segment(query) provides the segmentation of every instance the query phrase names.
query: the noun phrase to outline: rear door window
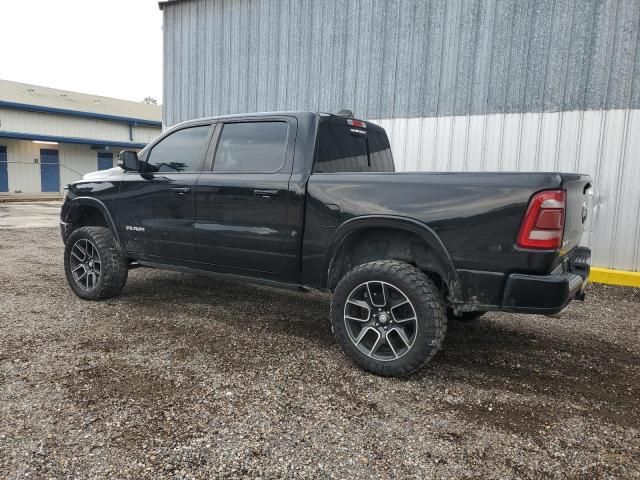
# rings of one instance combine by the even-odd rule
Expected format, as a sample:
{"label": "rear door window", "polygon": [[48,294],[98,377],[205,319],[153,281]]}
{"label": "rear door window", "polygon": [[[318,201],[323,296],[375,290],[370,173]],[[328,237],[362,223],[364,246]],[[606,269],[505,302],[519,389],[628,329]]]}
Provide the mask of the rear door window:
{"label": "rear door window", "polygon": [[320,123],[319,130],[317,159],[313,170],[318,173],[357,172],[394,172],[394,165],[390,147],[386,135],[375,130],[366,130],[348,125],[329,123]]}
{"label": "rear door window", "polygon": [[279,171],[284,162],[287,144],[288,126],[286,122],[276,121],[272,122],[242,122],[225,124],[221,133],[217,148],[213,167],[213,171],[222,172],[267,173]]}

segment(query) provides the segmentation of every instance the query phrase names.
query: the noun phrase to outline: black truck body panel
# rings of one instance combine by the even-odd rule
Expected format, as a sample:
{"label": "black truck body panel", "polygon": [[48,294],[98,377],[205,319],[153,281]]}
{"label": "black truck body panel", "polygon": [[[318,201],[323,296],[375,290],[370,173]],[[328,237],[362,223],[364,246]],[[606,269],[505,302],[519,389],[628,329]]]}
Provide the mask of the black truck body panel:
{"label": "black truck body panel", "polygon": [[[441,278],[447,289],[449,303],[457,310],[503,310],[550,314],[563,309],[572,298],[582,295],[587,280],[590,251],[578,248],[584,225],[585,196],[591,180],[585,175],[552,173],[346,173],[312,173],[317,153],[317,126],[323,122],[346,123],[346,118],[306,112],[227,116],[188,122],[170,129],[144,149],[138,157],[142,166],[153,147],[173,132],[192,125],[209,126],[209,135],[202,153],[202,172],[150,173],[115,170],[90,176],[70,185],[61,213],[63,238],[88,206],[102,213],[123,254],[142,264],[240,277],[280,284],[331,289],[339,250],[355,232],[393,230],[413,235],[424,250],[423,264]],[[273,173],[217,172],[212,170],[222,125],[240,121],[278,121],[289,125],[283,165]],[[567,202],[563,245],[559,251],[522,250],[516,246],[517,234],[532,196],[541,190],[566,190]],[[365,129],[385,133],[381,128],[368,122]]]}

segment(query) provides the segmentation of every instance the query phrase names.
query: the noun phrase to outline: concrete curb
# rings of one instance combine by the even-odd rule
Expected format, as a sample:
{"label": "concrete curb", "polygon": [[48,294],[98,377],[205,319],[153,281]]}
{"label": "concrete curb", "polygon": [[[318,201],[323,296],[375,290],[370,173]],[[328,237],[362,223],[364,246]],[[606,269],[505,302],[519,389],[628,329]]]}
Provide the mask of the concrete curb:
{"label": "concrete curb", "polygon": [[60,194],[54,193],[52,194],[0,194],[0,203],[19,202],[28,202],[51,201],[62,200],[62,195]]}

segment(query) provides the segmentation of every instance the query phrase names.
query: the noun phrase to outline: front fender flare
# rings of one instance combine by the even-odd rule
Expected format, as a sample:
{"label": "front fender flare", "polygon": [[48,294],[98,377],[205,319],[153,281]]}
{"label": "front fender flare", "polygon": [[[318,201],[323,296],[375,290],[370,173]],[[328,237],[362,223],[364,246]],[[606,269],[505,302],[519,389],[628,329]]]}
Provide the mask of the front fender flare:
{"label": "front fender flare", "polygon": [[79,210],[84,206],[89,206],[98,209],[104,217],[108,227],[112,232],[116,246],[119,252],[124,256],[124,251],[121,243],[116,225],[108,208],[101,200],[91,197],[75,197],[69,204],[62,219],[65,222],[71,222]]}
{"label": "front fender flare", "polygon": [[415,234],[424,241],[433,252],[438,264],[439,272],[448,288],[450,297],[455,300],[461,298],[461,290],[457,272],[446,248],[434,230],[427,225],[417,220],[405,217],[389,215],[366,215],[352,218],[340,225],[336,230],[330,242],[325,256],[323,272],[323,283],[329,287],[331,271],[334,265],[334,261],[340,248],[347,238],[353,233],[364,228],[388,228],[407,231]]}

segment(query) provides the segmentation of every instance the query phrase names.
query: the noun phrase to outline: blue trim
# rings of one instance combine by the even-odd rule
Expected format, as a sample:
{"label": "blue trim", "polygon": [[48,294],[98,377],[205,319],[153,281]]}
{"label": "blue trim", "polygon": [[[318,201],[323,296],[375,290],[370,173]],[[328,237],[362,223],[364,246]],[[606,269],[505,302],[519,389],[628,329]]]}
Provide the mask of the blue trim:
{"label": "blue trim", "polygon": [[41,106],[37,105],[17,103],[14,102],[0,101],[0,108],[4,108],[17,110],[64,115],[84,118],[115,121],[120,122],[133,123],[142,125],[161,127],[163,122],[136,118],[104,114],[67,109]]}
{"label": "blue trim", "polygon": [[7,150],[6,146],[0,146],[0,192],[8,192],[8,175]]}
{"label": "blue trim", "polygon": [[144,148],[147,144],[141,143],[111,141],[70,137],[42,135],[28,133],[14,132],[0,131],[0,138],[6,138],[30,140],[49,141],[63,143],[94,145],[115,146],[137,148]]}

